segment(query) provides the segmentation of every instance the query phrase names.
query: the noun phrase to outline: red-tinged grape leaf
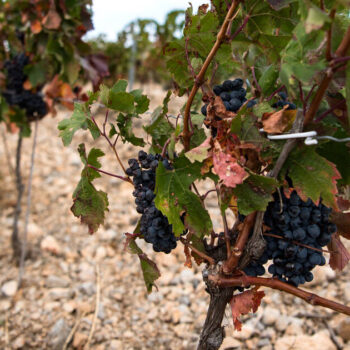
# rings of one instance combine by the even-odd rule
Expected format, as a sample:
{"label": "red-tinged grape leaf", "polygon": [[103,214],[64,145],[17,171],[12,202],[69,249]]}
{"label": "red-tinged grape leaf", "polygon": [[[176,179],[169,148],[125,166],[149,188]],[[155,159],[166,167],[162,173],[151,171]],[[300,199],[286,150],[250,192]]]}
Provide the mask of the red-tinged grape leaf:
{"label": "red-tinged grape leaf", "polygon": [[[155,191],[156,195],[155,202],[156,207],[167,217],[170,224],[172,224],[173,230],[176,236],[180,236],[186,227],[192,232],[201,237],[210,233],[212,229],[212,223],[208,211],[203,207],[199,197],[190,190],[190,185],[196,180],[202,178],[201,171],[201,163],[197,162],[193,164],[185,157],[183,156],[176,159],[173,164],[174,170],[167,170],[160,161],[156,174],[156,187]],[[181,217],[185,212],[183,224]]]}
{"label": "red-tinged grape leaf", "polygon": [[208,158],[208,150],[210,149],[211,145],[211,137],[208,137],[202,144],[197,147],[192,149],[184,154],[193,164],[196,161],[201,162]]}
{"label": "red-tinged grape leaf", "polygon": [[350,260],[350,253],[342,243],[338,234],[333,234],[332,237],[331,241],[328,245],[328,249],[331,251],[329,263],[332,269],[342,271],[348,263]]}
{"label": "red-tinged grape leaf", "polygon": [[59,28],[61,23],[62,19],[55,9],[55,6],[54,6],[52,7],[51,7],[47,15],[43,18],[42,23],[44,27],[51,30],[55,30]]}
{"label": "red-tinged grape leaf", "polygon": [[223,182],[225,186],[235,188],[239,184],[243,183],[243,181],[247,176],[246,171],[238,164],[236,159],[229,154],[220,151],[213,154],[213,161],[214,169],[216,173]]}
{"label": "red-tinged grape leaf", "polygon": [[256,175],[251,175],[241,184],[237,185],[233,192],[237,199],[238,210],[242,215],[247,215],[254,211],[265,211],[266,208],[269,202],[273,200],[272,194],[275,190],[278,184],[274,179],[262,176]]}
{"label": "red-tinged grape leaf", "polygon": [[287,110],[283,109],[273,113],[264,113],[262,119],[263,127],[265,132],[270,133],[276,134],[282,133],[290,129],[295,119],[297,111],[295,110]]}
{"label": "red-tinged grape leaf", "polygon": [[96,170],[89,168],[87,163],[99,169],[101,165],[97,159],[105,154],[102,151],[94,148],[90,151],[88,156],[86,156],[85,145],[81,144],[78,149],[82,161],[85,166],[81,173],[81,178],[73,194],[73,204],[71,210],[75,216],[81,219],[81,222],[87,225],[90,234],[96,232],[100,225],[103,224],[105,217],[105,212],[108,211],[108,200],[106,192],[96,190],[91,181],[101,176]]}
{"label": "red-tinged grape leaf", "polygon": [[324,158],[316,153],[314,147],[301,147],[292,151],[285,164],[281,173],[284,179],[285,174],[288,172],[288,176],[292,179],[293,185],[301,198],[305,201],[310,197],[316,205],[322,197],[322,203],[337,210],[337,205],[335,197],[337,193],[337,182],[336,180],[340,178],[340,175],[334,164]]}
{"label": "red-tinged grape leaf", "polygon": [[330,221],[336,225],[337,227],[337,233],[347,239],[350,239],[350,213],[348,212],[346,213],[333,211],[330,217]]}
{"label": "red-tinged grape leaf", "polygon": [[152,291],[153,286],[155,286],[154,281],[158,279],[161,275],[161,274],[156,264],[156,263],[149,259],[147,255],[139,248],[135,241],[135,239],[131,239],[129,242],[129,250],[132,254],[136,254],[138,256],[143,274],[144,280],[147,290],[148,293],[151,293]]}
{"label": "red-tinged grape leaf", "polygon": [[265,294],[263,291],[258,291],[258,287],[233,296],[230,302],[231,309],[233,318],[233,323],[236,330],[241,331],[242,327],[242,324],[239,318],[241,315],[245,315],[252,311],[252,312],[256,312],[261,303],[261,301]]}

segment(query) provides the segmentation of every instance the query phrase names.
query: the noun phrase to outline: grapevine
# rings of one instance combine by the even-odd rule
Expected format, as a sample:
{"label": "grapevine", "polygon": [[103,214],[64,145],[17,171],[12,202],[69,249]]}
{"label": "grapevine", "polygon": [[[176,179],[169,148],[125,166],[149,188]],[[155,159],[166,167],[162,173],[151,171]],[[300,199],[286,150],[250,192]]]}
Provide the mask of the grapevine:
{"label": "grapevine", "polygon": [[[99,188],[96,179],[106,175],[125,182],[134,198],[133,204],[139,218],[133,232],[124,232],[124,250],[130,252],[140,264],[147,291],[152,291],[161,272],[146,252],[152,246],[153,250],[149,255],[170,254],[183,248],[186,267],[200,265],[209,302],[207,316],[199,337],[198,350],[218,350],[226,336],[222,323],[227,305],[231,306],[234,329],[240,331],[242,327],[241,315],[257,311],[269,287],[310,303],[350,316],[350,307],[304,290],[313,279],[314,267],[328,265],[335,270],[343,270],[350,260],[350,255],[342,241],[349,238],[349,170],[350,96],[349,73],[350,31],[349,8],[341,1],[322,2],[214,0],[194,10],[191,5],[185,13],[181,37],[175,36],[177,12],[168,18],[174,31],[170,33],[158,25],[154,45],[145,29],[153,22],[140,20],[130,25],[130,32],[138,45],[146,52],[145,67],[153,60],[161,60],[161,69],[155,80],[162,76],[172,88],[166,93],[161,105],[151,111],[149,97],[126,80],[114,78],[125,75],[126,59],[135,54],[126,45],[128,33],[124,30],[115,46],[124,50],[112,64],[114,74],[102,84],[108,73],[105,66],[93,80],[93,91],[79,96],[79,87],[69,96],[59,96],[53,93],[52,101],[70,102],[75,97],[73,114],[58,123],[59,136],[65,146],[69,146],[79,131],[86,131],[91,140],[77,146],[82,165],[80,178],[73,193],[71,211],[93,235],[107,221],[111,206],[108,194]],[[27,89],[31,63],[36,62],[35,57],[23,55],[9,57],[5,89],[2,93],[10,109],[16,110],[17,105],[26,115],[43,116],[44,110],[35,97],[41,88],[39,83]],[[123,163],[119,147],[121,143],[129,144],[134,156]],[[59,78],[62,84],[74,84],[82,73],[79,68],[74,80],[64,71]],[[171,115],[169,103],[181,96],[185,104]],[[102,143],[115,158],[115,163],[103,163]],[[95,54],[107,44],[101,38],[92,44]],[[99,66],[91,56],[85,59],[83,66]],[[218,201],[215,209],[206,201],[210,194]],[[301,136],[309,130],[316,137],[310,142]],[[220,212],[221,223],[213,222],[212,212]],[[16,98],[26,93],[31,106]],[[141,69],[137,78],[143,82],[148,73]],[[288,140],[276,140],[270,136],[284,135]],[[115,47],[107,45],[110,58]],[[13,70],[12,64],[21,65],[21,69]],[[23,133],[25,124],[18,123]],[[59,50],[51,58],[56,61]],[[136,54],[129,60],[140,59]]]}
{"label": "grapevine", "polygon": [[[203,274],[210,300],[207,317],[199,342],[198,349],[219,349],[225,335],[221,324],[227,303],[231,304],[235,328],[239,330],[241,326],[238,316],[257,309],[264,295],[260,288],[264,286],[290,293],[311,303],[323,306],[350,315],[350,308],[309,293],[298,287],[313,280],[313,268],[317,265],[324,266],[327,262],[324,254],[331,254],[330,263],[334,267],[334,254],[342,254],[331,250],[340,242],[342,213],[334,221],[339,195],[341,175],[336,166],[317,152],[317,147],[311,148],[292,138],[284,143],[268,139],[269,134],[300,133],[318,115],[327,113],[321,103],[330,84],[334,74],[343,74],[342,66],[335,66],[334,62],[345,56],[350,45],[349,30],[344,30],[342,40],[334,50],[330,41],[332,28],[324,27],[328,42],[324,48],[321,44],[321,39],[306,17],[299,17],[300,25],[289,21],[290,31],[284,28],[277,18],[273,20],[274,25],[290,38],[279,53],[261,30],[257,35],[253,28],[256,23],[251,18],[266,11],[282,16],[298,10],[298,4],[275,5],[269,1],[261,7],[235,0],[227,8],[218,1],[213,2],[212,7],[201,7],[197,14],[187,11],[183,37],[168,43],[164,48],[168,68],[175,81],[175,93],[181,96],[187,93],[187,100],[176,120],[170,120],[168,112],[169,92],[161,105],[152,114],[151,122],[144,122],[143,129],[147,136],[143,139],[132,134],[132,120],[148,110],[148,99],[138,90],[126,91],[128,82],[120,80],[110,89],[102,85],[98,95],[92,95],[85,105],[76,105],[73,117],[58,124],[64,144],[69,144],[76,129],[72,129],[75,116],[80,116],[94,138],[104,136],[120,161],[115,145],[119,140],[143,147],[137,157],[129,160],[129,169],[120,164],[125,176],[111,174],[129,183],[132,177],[136,209],[142,216],[133,234],[127,234],[127,245],[139,256],[148,291],[159,274],[156,269],[151,280],[146,277],[145,262],[149,260],[135,243],[140,239],[153,244],[154,251],[170,253],[178,241],[185,245],[186,266],[192,266],[192,257],[198,263],[205,263]],[[108,209],[105,194],[96,190],[92,182],[96,174],[103,173],[99,161],[89,165],[85,162],[82,178],[73,197],[73,213],[89,226],[90,233],[96,231],[103,222]],[[319,59],[326,53],[329,73],[314,70],[314,74],[304,74],[287,58],[294,55],[296,39],[309,46],[310,54],[302,65],[307,70],[311,70],[312,54]],[[211,191],[216,192],[224,230],[216,234],[205,204],[206,195],[201,195],[197,186],[204,179],[214,182]],[[90,108],[96,101],[101,102],[107,110],[102,132]],[[236,64],[234,77],[231,73],[220,85],[218,70],[227,64],[226,49],[232,53],[231,67]],[[248,40],[263,57],[255,57],[253,51],[235,46],[235,40]],[[233,227],[229,226],[226,213],[230,208],[238,218]],[[93,159],[94,148],[86,156],[84,144],[78,148],[83,159]],[[88,198],[95,198],[100,204],[91,215]],[[84,181],[88,181],[91,190],[88,197],[80,191]],[[334,122],[340,128],[348,129],[347,121],[340,118]],[[202,49],[197,40],[201,38],[213,44]],[[208,22],[215,27],[208,41]],[[111,113],[117,114],[117,125],[111,122]],[[308,39],[310,33],[316,38],[314,44]],[[247,304],[240,310],[240,300],[245,300]],[[110,121],[112,125],[109,134],[105,129]],[[330,10],[330,20],[334,19],[335,11]],[[321,80],[321,84],[315,89],[315,80]],[[283,68],[278,69],[276,59]]]}

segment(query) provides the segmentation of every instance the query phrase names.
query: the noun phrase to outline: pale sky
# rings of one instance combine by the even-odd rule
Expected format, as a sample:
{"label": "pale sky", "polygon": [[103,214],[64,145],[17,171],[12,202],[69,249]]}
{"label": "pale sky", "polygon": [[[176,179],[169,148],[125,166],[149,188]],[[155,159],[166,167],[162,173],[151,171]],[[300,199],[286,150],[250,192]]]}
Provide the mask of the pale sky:
{"label": "pale sky", "polygon": [[176,9],[181,9],[186,10],[190,1],[192,4],[194,9],[197,10],[198,6],[204,3],[209,3],[209,0],[93,0],[93,20],[95,29],[88,33],[88,37],[95,37],[102,33],[106,34],[108,39],[115,40],[116,34],[122,30],[128,23],[138,18],[154,19],[162,23],[164,20],[167,13]]}

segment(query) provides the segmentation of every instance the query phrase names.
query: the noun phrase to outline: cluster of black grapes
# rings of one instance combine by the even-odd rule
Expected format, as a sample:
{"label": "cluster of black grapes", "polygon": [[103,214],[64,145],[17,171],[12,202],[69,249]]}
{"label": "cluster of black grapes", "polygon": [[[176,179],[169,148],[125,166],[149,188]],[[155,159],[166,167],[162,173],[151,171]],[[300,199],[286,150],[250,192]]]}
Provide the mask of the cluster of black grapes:
{"label": "cluster of black grapes", "polygon": [[274,263],[269,266],[268,271],[275,277],[282,281],[287,282],[296,286],[303,283],[312,281],[313,277],[311,270],[318,265],[324,265],[326,261],[322,253],[322,248],[330,242],[332,234],[336,232],[336,225],[329,221],[331,209],[321,203],[317,206],[309,198],[305,203],[294,190],[288,199],[284,194],[282,189],[274,194],[274,201],[269,203],[264,216],[264,222],[270,229],[265,238],[267,245],[265,251],[259,260],[252,263],[244,270],[246,274],[253,276],[263,275],[265,272],[264,264],[270,259]]}
{"label": "cluster of black grapes", "polygon": [[278,94],[280,98],[277,102],[272,105],[273,108],[282,108],[286,105],[288,105],[287,111],[288,110],[294,110],[296,109],[296,105],[295,104],[288,101],[287,100],[287,96],[285,92],[279,92]]}
{"label": "cluster of black grapes", "polygon": [[[222,83],[224,84],[214,86],[213,91],[215,95],[220,96],[227,110],[233,112],[237,112],[246,101],[247,101],[246,96],[246,91],[243,87],[243,79],[238,78],[234,80],[227,80]],[[202,106],[201,111],[204,116],[208,115],[207,114],[207,104]],[[247,105],[249,108],[256,104],[256,100],[250,100]]]}
{"label": "cluster of black grapes", "polygon": [[156,171],[159,162],[161,161],[166,169],[171,170],[171,166],[167,159],[163,159],[160,154],[155,155],[140,151],[138,155],[138,159],[134,158],[128,160],[129,167],[126,171],[127,175],[133,178],[133,183],[135,187],[133,194],[135,198],[136,208],[137,212],[142,214],[140,224],[140,231],[147,243],[152,243],[154,251],[158,252],[171,253],[169,252],[177,246],[176,238],[172,230],[172,225],[169,224],[168,220],[155,206],[154,200],[155,196],[154,192]]}
{"label": "cluster of black grapes", "polygon": [[29,62],[29,57],[22,53],[15,56],[12,60],[8,60],[4,63],[4,67],[6,70],[6,90],[2,93],[7,103],[12,106],[15,105],[25,110],[28,121],[34,120],[37,118],[41,118],[47,114],[47,107],[41,95],[41,94],[32,92],[23,88],[23,84],[27,78],[24,72],[24,68]]}

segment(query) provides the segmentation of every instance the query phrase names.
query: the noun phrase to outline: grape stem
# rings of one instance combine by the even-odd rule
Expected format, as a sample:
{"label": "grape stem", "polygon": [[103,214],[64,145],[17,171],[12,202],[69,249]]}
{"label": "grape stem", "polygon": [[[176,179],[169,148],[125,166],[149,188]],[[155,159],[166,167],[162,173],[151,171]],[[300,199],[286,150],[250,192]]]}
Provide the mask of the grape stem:
{"label": "grape stem", "polygon": [[194,247],[189,243],[188,244],[187,240],[182,237],[180,237],[180,241],[186,246],[192,250],[192,252],[193,252],[209,263],[211,265],[215,265],[215,260],[204,253],[200,251]]}
{"label": "grape stem", "polygon": [[233,17],[234,13],[241,1],[242,0],[234,0],[231,6],[228,11],[224,21],[219,32],[215,43],[208,55],[200,71],[196,77],[195,81],[186,104],[184,115],[184,124],[183,133],[182,133],[185,151],[188,151],[190,148],[190,141],[192,134],[189,127],[190,123],[190,112],[192,104],[197,93],[200,87],[203,83],[205,78],[205,74],[210,64],[214,58],[218,50],[225,39],[228,26]]}
{"label": "grape stem", "polygon": [[[331,252],[327,250],[320,249],[313,247],[310,246],[293,240],[291,243],[307,248],[311,250],[317,251],[319,252],[328,253],[330,254]],[[277,235],[269,233],[263,233],[264,237],[265,236],[273,237],[278,239],[287,240],[284,237]]]}
{"label": "grape stem", "polygon": [[107,109],[104,122],[103,125],[103,130],[101,130],[94,117],[92,115],[91,118],[92,120],[95,125],[99,131],[102,137],[103,136],[105,138],[109,145],[112,149],[116,157],[118,162],[122,169],[125,174],[126,174],[126,170],[122,162],[116,149],[116,143],[118,139],[118,135],[114,143],[112,143],[106,132],[106,125],[108,120],[108,116],[109,110]]}
{"label": "grape stem", "polygon": [[252,285],[268,287],[274,289],[286,292],[300,298],[304,300],[311,305],[315,305],[322,306],[347,315],[350,315],[350,307],[335,302],[321,297],[317,295],[303,290],[281,281],[275,278],[269,278],[255,277],[244,275],[237,277],[232,277],[228,278],[216,275],[209,275],[208,280],[218,287],[226,288],[238,286],[243,287],[248,287]]}
{"label": "grape stem", "polygon": [[117,178],[132,184],[133,186],[132,180],[131,182],[130,178],[124,177],[108,172],[95,167],[89,164],[87,164],[88,167],[100,173],[102,173],[110,176],[113,177]]}

